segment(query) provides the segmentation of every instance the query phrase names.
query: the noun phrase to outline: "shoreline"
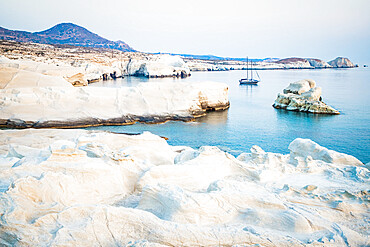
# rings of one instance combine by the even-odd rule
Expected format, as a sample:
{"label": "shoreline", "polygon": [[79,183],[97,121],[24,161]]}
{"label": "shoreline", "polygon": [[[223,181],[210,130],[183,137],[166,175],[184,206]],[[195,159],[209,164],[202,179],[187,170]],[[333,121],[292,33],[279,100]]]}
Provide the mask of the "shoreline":
{"label": "shoreline", "polygon": [[189,122],[193,121],[197,118],[205,116],[207,112],[218,111],[222,111],[227,110],[230,106],[230,102],[224,106],[221,106],[194,113],[192,116],[181,116],[177,115],[169,116],[163,116],[159,115],[155,116],[138,116],[134,115],[130,116],[126,116],[119,118],[102,119],[96,118],[66,121],[58,121],[54,120],[46,121],[41,123],[37,121],[26,121],[18,119],[0,119],[0,129],[26,129],[30,128],[41,129],[45,129],[49,128],[54,129],[74,129],[90,127],[107,126],[117,126],[132,125],[136,123],[155,124],[160,124],[165,123],[169,121],[176,121]]}
{"label": "shoreline", "polygon": [[[85,86],[93,82],[128,76],[135,76],[149,78],[184,78],[191,76],[191,72],[204,71],[250,70],[245,61],[225,60],[213,60],[191,59],[177,55],[161,54],[137,52],[123,52],[118,50],[114,50],[74,46],[66,47],[48,44],[43,44],[11,41],[7,40],[0,40],[0,53],[5,57],[10,59],[11,66],[32,71],[48,71],[44,74],[51,75],[57,75],[63,77],[74,86]],[[321,69],[356,68],[349,59],[339,57],[334,60],[329,62],[331,65],[319,59],[292,58],[282,59],[278,61],[261,61],[253,63],[253,70],[280,70]],[[36,63],[43,63],[40,70]]]}
{"label": "shoreline", "polygon": [[[332,68],[314,68],[316,67],[310,68],[302,68],[298,67],[290,68],[263,68],[253,67],[253,69],[248,69],[244,68],[238,69],[233,69],[221,70],[223,69],[217,70],[190,70],[193,72],[211,72],[218,71],[223,72],[227,71],[240,70],[277,70],[322,70],[326,69],[331,70],[352,69],[358,68],[360,67],[350,67]],[[129,76],[128,74],[127,76]]]}

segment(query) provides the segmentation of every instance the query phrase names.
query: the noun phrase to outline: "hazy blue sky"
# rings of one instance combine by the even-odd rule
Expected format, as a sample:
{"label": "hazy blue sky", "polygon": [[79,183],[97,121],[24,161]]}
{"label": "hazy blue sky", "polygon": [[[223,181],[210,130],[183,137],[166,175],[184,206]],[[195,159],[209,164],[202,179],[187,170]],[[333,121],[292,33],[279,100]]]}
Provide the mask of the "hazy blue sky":
{"label": "hazy blue sky", "polygon": [[313,57],[330,60],[338,56],[345,56],[360,64],[370,62],[370,0],[313,0],[309,1],[299,0],[257,0],[253,1],[243,0],[229,0],[225,1],[213,0],[127,0],[118,1],[110,0],[101,1],[93,0],[89,1],[71,0],[0,0],[0,25],[6,28],[31,31],[40,31],[62,22],[72,22],[82,26],[106,38],[113,40],[123,40],[137,50],[148,52],[164,52],[202,54],[211,54],[223,56],[242,57],[246,56],[258,58],[269,57]]}

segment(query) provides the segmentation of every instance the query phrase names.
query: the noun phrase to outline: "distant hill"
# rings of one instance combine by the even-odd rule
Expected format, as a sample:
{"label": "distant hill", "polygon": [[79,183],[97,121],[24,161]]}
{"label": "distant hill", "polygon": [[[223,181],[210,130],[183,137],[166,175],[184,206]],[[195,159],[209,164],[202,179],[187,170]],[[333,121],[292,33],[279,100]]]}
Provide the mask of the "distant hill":
{"label": "distant hill", "polygon": [[[247,61],[247,57],[241,58],[223,57],[211,55],[200,55],[184,54],[166,53],[153,53],[156,54],[165,54],[181,56],[181,57],[191,59],[208,60],[227,61],[241,61],[245,62]],[[273,58],[255,59],[249,58],[249,61],[257,62],[261,61],[270,62],[281,60],[278,58]]]}
{"label": "distant hill", "polygon": [[131,52],[136,51],[123,41],[111,41],[91,32],[85,28],[72,23],[62,23],[56,25],[53,27],[44,31],[38,32],[31,32],[10,30],[0,27],[0,39],[8,40],[12,40],[20,42],[29,42],[51,44],[63,44],[77,46],[100,48],[106,48],[115,49],[127,52]]}
{"label": "distant hill", "polygon": [[291,63],[304,62],[302,63],[309,62],[306,59],[302,58],[293,57],[291,58],[287,58],[276,61],[276,63],[287,64],[287,63]]}
{"label": "distant hill", "polygon": [[337,57],[337,58],[327,63],[336,68],[349,68],[358,67],[358,65],[354,65],[348,58],[341,57]]}

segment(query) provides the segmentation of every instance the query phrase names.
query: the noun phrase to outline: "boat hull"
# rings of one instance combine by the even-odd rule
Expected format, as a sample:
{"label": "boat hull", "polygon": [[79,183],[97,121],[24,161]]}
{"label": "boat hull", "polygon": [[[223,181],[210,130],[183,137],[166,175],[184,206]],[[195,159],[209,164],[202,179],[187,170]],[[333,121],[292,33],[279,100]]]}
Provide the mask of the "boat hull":
{"label": "boat hull", "polygon": [[245,84],[254,85],[258,83],[259,81],[260,80],[252,79],[240,79],[239,82],[241,84]]}

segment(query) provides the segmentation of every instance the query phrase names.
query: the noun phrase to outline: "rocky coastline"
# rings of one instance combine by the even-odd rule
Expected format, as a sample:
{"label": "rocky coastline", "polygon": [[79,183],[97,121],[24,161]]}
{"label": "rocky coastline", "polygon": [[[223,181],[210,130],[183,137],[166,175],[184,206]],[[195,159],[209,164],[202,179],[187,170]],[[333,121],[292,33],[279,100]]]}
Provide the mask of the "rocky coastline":
{"label": "rocky coastline", "polygon": [[141,76],[153,78],[174,77],[179,77],[184,78],[191,75],[190,70],[184,61],[178,56],[148,54],[139,52],[123,52],[119,50],[69,46],[18,42],[12,41],[0,40],[0,67],[11,67],[49,75],[57,75],[62,77],[75,86],[86,86],[87,84],[102,80],[114,79],[126,76]]}
{"label": "rocky coastline", "polygon": [[57,87],[19,87],[0,89],[0,126],[10,128],[40,128],[61,127],[66,128],[108,125],[119,125],[132,124],[136,122],[159,123],[171,120],[191,121],[198,117],[202,116],[208,111],[226,110],[229,106],[228,93],[228,86],[222,83],[212,82],[190,83],[145,83],[133,88],[106,88],[86,87],[74,88],[65,81],[65,86],[61,85]]}
{"label": "rocky coastline", "polygon": [[[275,70],[298,69],[317,69],[348,68],[352,68],[357,67],[347,58],[339,57],[331,61],[327,62],[320,59],[308,58],[292,58],[280,59],[271,61],[267,60],[263,61],[253,61],[253,69],[258,70]],[[221,60],[204,60],[184,58],[191,71],[218,71],[241,70],[247,70],[248,67],[245,61]],[[250,70],[250,64],[249,67]]]}
{"label": "rocky coastline", "polygon": [[[4,57],[10,59],[15,67],[28,68],[32,71],[36,71],[40,63],[49,65],[48,66],[42,65],[42,73],[48,73],[48,71],[59,71],[59,75],[62,76],[74,86],[85,86],[96,81],[114,79],[126,76],[141,76],[151,78],[176,77],[185,78],[191,75],[192,71],[215,71],[246,70],[248,67],[245,61],[225,60],[210,60],[194,59],[178,55],[174,56],[167,54],[152,54],[137,52],[125,52],[111,49],[80,47],[61,45],[41,44],[0,40],[0,53]],[[253,62],[253,68],[257,70],[312,69],[349,68],[357,67],[347,58],[340,57],[328,62],[319,59],[309,58],[298,58],[276,59]],[[19,65],[21,64],[27,64],[27,66]]]}
{"label": "rocky coastline", "polygon": [[[364,164],[355,157],[326,148],[311,140],[299,138],[290,141],[286,154],[266,152],[256,144],[236,157],[214,146],[191,147],[169,145],[166,138],[149,133],[131,134],[87,130],[78,128],[106,125],[129,125],[137,122],[155,124],[171,121],[191,121],[212,111],[224,111],[230,107],[228,85],[220,82],[198,82],[153,80],[130,87],[113,88],[88,86],[89,83],[129,76],[141,76],[149,78],[175,77],[186,78],[194,71],[220,71],[246,68],[245,61],[215,61],[191,59],[165,54],[151,54],[136,52],[124,42],[104,39],[75,24],[64,23],[42,32],[31,33],[0,29],[0,34],[13,39],[17,33],[22,41],[30,39],[47,42],[46,34],[53,38],[54,45],[0,41],[0,246],[129,246],[133,247],[196,246],[359,246],[369,246],[370,163]],[[338,111],[322,102],[321,90],[313,80],[307,79],[292,83],[278,95],[273,107],[287,110],[339,115]],[[317,59],[288,58],[255,62],[256,69],[307,69],[350,68],[354,66],[347,58],[340,58],[327,62]],[[81,41],[95,48],[60,45],[60,35],[65,40],[76,36],[75,44]],[[99,46],[118,48],[122,50],[98,48]],[[199,130],[185,134],[198,135]],[[220,129],[230,136],[228,130]]]}
{"label": "rocky coastline", "polygon": [[1,243],[6,246],[48,245],[53,246],[88,246],[94,243],[104,246],[116,245],[123,246],[228,246],[261,244],[265,246],[365,246],[368,242],[367,227],[369,168],[352,156],[329,150],[307,139],[296,139],[288,146],[289,154],[269,153],[254,145],[250,151],[235,157],[215,147],[205,146],[198,149],[181,146],[171,146],[162,138],[147,132],[140,135],[115,134],[101,131],[41,129],[0,130],[0,235]]}
{"label": "rocky coastline", "polygon": [[213,82],[191,83],[145,83],[133,88],[106,88],[86,87],[89,83],[100,80],[131,75],[150,77],[186,77],[190,75],[190,71],[183,60],[179,56],[161,55],[152,55],[137,53],[124,53],[120,51],[106,51],[99,49],[76,47],[60,47],[53,45],[25,43],[18,43],[11,41],[1,41],[0,50],[9,49],[0,55],[0,128],[70,128],[107,125],[125,125],[137,122],[154,123],[162,123],[170,120],[179,121],[191,121],[198,117],[204,116],[207,111],[218,111],[227,109],[229,105],[227,84]]}

